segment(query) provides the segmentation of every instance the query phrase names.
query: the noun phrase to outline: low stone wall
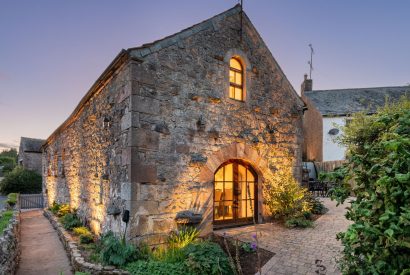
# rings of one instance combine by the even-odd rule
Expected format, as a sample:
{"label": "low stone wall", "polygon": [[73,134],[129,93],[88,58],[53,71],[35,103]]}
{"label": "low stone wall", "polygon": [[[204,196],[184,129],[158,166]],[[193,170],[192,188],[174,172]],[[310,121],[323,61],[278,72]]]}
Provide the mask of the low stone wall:
{"label": "low stone wall", "polygon": [[8,226],[4,230],[0,236],[0,274],[5,275],[14,274],[17,268],[20,256],[20,219],[19,210],[16,208]]}
{"label": "low stone wall", "polygon": [[77,243],[69,233],[64,228],[53,214],[49,210],[44,210],[44,215],[50,222],[57,232],[61,241],[63,244],[69,258],[72,266],[75,271],[87,272],[91,274],[105,275],[114,274],[129,274],[129,272],[123,270],[117,269],[113,266],[104,266],[100,264],[96,264],[88,262],[86,262],[79,249]]}

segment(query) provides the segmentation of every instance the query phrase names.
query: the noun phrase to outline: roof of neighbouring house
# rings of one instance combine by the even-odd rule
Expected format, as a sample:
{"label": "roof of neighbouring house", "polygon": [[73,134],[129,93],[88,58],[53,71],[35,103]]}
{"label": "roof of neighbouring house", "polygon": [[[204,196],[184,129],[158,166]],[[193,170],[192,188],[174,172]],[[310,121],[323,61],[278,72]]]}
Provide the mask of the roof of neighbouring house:
{"label": "roof of neighbouring house", "polygon": [[21,137],[20,144],[20,150],[24,152],[36,152],[40,153],[42,152],[41,148],[45,141],[46,140],[40,139],[31,138],[25,137]]}
{"label": "roof of neighbouring house", "polygon": [[369,114],[375,113],[379,107],[384,106],[388,102],[397,102],[403,97],[410,99],[410,86],[399,86],[395,87],[385,87],[363,88],[340,89],[330,90],[323,90],[305,91],[304,95],[309,98],[323,116],[346,116],[346,115],[363,111]]}

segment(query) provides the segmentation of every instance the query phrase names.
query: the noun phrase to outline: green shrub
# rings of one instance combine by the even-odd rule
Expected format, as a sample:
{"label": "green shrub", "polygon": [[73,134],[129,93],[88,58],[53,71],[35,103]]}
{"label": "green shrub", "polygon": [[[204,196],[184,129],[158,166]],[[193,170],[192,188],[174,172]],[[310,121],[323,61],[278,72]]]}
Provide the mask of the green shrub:
{"label": "green shrub", "polygon": [[0,183],[0,192],[5,194],[12,193],[40,193],[42,190],[42,179],[40,175],[33,171],[23,169],[22,167],[16,167],[9,173],[8,173]]}
{"label": "green shrub", "polygon": [[6,156],[0,156],[0,166],[3,166],[3,168],[2,170],[4,174],[6,174],[12,171],[16,166],[17,165],[16,160],[14,157]]}
{"label": "green shrub", "polygon": [[192,227],[186,227],[176,232],[171,233],[170,237],[168,239],[168,243],[171,248],[182,248],[193,242],[197,239],[199,235],[199,231],[196,228]]}
{"label": "green shrub", "polygon": [[83,234],[79,236],[80,243],[83,244],[88,244],[94,242],[94,238],[92,234]]}
{"label": "green shrub", "polygon": [[68,214],[69,213],[71,213],[71,209],[69,204],[61,204],[63,205],[59,205],[56,215],[59,217],[62,217]]}
{"label": "green shrub", "polygon": [[75,213],[68,213],[60,219],[61,222],[64,228],[68,230],[71,230],[76,227],[82,226],[82,223]]}
{"label": "green shrub", "polygon": [[4,229],[8,226],[9,223],[11,218],[13,215],[13,211],[9,210],[10,211],[5,211],[1,213],[0,220],[0,234],[2,234]]}
{"label": "green shrub", "polygon": [[186,256],[185,265],[188,267],[192,274],[208,275],[211,274],[233,274],[228,258],[225,253],[218,244],[207,241],[203,241],[205,242],[192,243],[185,247],[183,251]]}
{"label": "green shrub", "polygon": [[56,204],[55,200],[49,208],[50,211],[55,215],[57,215],[58,212],[61,206],[61,205],[57,203]]}
{"label": "green shrub", "polygon": [[160,262],[160,261],[149,260],[147,261],[138,261],[131,263],[126,266],[126,270],[130,272],[130,274],[141,275],[167,275],[171,274],[176,275],[184,275],[193,274],[186,265],[179,263]]}
{"label": "green shrub", "polygon": [[291,228],[299,227],[300,228],[304,228],[311,227],[313,226],[313,222],[310,220],[309,220],[303,216],[298,217],[288,218],[285,222],[285,226]]}
{"label": "green shrub", "polygon": [[310,206],[305,198],[309,195],[307,189],[300,186],[293,176],[290,169],[283,168],[282,170],[278,171],[274,177],[268,179],[264,189],[265,193],[265,200],[264,202],[268,207],[271,213],[274,218],[285,219],[289,217],[300,216],[303,212],[310,211]]}
{"label": "green shrub", "polygon": [[[309,205],[309,212],[313,214],[320,215],[325,214],[328,210],[319,199],[313,196],[312,194],[308,193],[307,193],[304,199]],[[309,216],[309,218],[307,217],[309,220],[310,218]]]}
{"label": "green shrub", "polygon": [[111,232],[110,232],[101,237],[98,247],[100,259],[101,262],[107,265],[112,265],[121,267],[126,265],[126,264],[137,260],[142,256],[139,252],[134,246],[130,244],[126,244],[125,241],[117,237]]}
{"label": "green shrub", "polygon": [[78,236],[81,244],[88,244],[93,242],[94,241],[94,237],[93,235],[87,227],[81,226],[79,227],[77,227],[73,228],[73,232]]}
{"label": "green shrub", "polygon": [[17,202],[17,198],[18,194],[16,193],[9,193],[7,197],[8,197],[7,201],[6,201],[12,208]]}
{"label": "green shrub", "polygon": [[[356,114],[348,125],[344,129],[344,134],[341,139],[347,148],[348,172],[355,182],[353,191],[356,196],[347,212],[346,217],[353,222],[346,231],[338,235],[344,245],[343,256],[340,263],[343,273],[348,274],[408,274],[410,270],[410,116],[410,100],[402,100],[399,104],[389,105],[379,110],[377,114],[370,116],[363,114]],[[339,198],[341,202],[347,198],[342,196],[350,190],[344,190]]]}

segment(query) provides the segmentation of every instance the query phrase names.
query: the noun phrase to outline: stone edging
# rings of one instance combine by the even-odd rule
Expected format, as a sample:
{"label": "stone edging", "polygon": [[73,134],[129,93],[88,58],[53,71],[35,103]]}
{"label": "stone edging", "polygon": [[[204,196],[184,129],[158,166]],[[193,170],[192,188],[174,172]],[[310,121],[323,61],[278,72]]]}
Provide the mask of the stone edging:
{"label": "stone edging", "polygon": [[56,230],[70,260],[73,270],[76,271],[87,272],[92,274],[101,275],[107,275],[116,274],[129,275],[130,273],[121,269],[117,269],[113,266],[104,266],[100,264],[96,264],[88,262],[86,262],[79,249],[76,242],[68,232],[64,228],[53,214],[49,210],[44,209],[44,215],[50,222],[54,228]]}
{"label": "stone edging", "polygon": [[14,274],[17,269],[20,256],[21,252],[20,247],[20,218],[19,209],[16,207],[13,211],[13,216],[12,216],[8,225],[0,235],[0,274]]}

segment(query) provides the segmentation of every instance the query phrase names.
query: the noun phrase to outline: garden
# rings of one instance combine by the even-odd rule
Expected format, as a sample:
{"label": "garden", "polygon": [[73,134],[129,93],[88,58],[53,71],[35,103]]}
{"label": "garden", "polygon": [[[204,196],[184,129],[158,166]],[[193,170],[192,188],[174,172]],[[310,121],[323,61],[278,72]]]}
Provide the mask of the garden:
{"label": "garden", "polygon": [[[214,236],[205,239],[199,237],[199,231],[189,226],[184,226],[169,236],[167,242],[161,246],[153,247],[143,244],[136,246],[126,242],[124,236],[117,236],[110,231],[98,237],[92,234],[77,215],[75,210],[71,209],[68,204],[61,204],[53,203],[48,210],[59,219],[61,224],[78,244],[78,246],[85,261],[106,266],[111,266],[125,270],[133,274],[255,274],[260,266],[264,265],[274,254],[260,248],[256,244],[256,235],[253,242],[249,243],[231,239]],[[259,260],[260,265],[256,264]]]}

